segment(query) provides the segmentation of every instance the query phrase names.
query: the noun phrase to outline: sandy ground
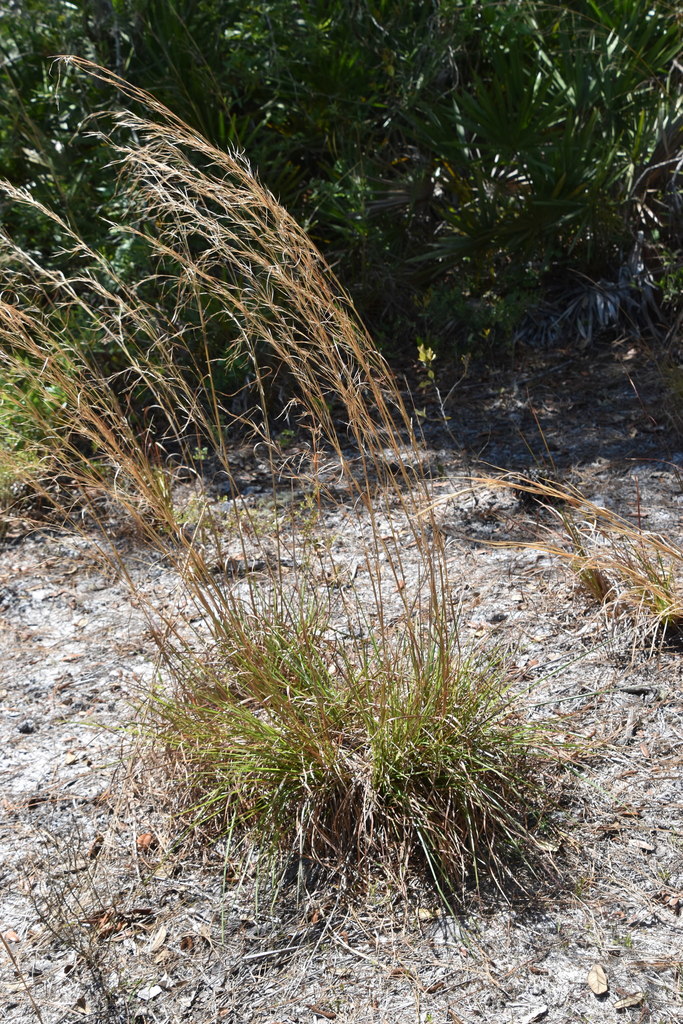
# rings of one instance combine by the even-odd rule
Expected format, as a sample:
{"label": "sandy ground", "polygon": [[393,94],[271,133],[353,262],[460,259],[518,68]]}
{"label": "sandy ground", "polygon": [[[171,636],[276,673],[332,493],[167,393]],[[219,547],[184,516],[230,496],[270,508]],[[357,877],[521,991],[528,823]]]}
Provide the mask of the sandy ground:
{"label": "sandy ground", "polygon": [[[456,913],[447,913],[418,878],[404,899],[378,886],[351,901],[329,886],[297,901],[291,891],[273,905],[243,871],[238,874],[222,846],[182,842],[162,776],[133,733],[139,706],[156,675],[155,648],[141,600],[94,558],[95,537],[72,538],[49,528],[9,530],[0,551],[0,803],[0,1007],[9,1022],[253,1022],[273,1024],[335,1020],[341,1024],[447,1022],[683,1021],[683,731],[680,647],[639,644],[625,622],[611,627],[557,564],[537,551],[491,547],[482,541],[510,537],[528,511],[518,497],[480,485],[466,489],[467,476],[491,466],[522,471],[551,462],[590,498],[683,544],[683,446],[668,429],[655,379],[638,352],[618,345],[572,363],[556,354],[548,362],[512,376],[465,381],[454,397],[448,425],[429,426],[426,438],[439,469],[440,517],[465,634],[511,645],[519,672],[541,683],[557,706],[570,699],[583,733],[607,740],[603,755],[577,771],[563,818],[563,840],[551,852],[557,873],[528,897],[487,891],[468,896]],[[125,554],[129,574],[147,600],[183,615],[176,579],[157,557],[128,539]],[[354,536],[337,510],[325,514],[318,528],[339,537],[329,548],[337,566],[355,566]],[[597,963],[606,973],[608,991],[592,992],[588,975]]]}

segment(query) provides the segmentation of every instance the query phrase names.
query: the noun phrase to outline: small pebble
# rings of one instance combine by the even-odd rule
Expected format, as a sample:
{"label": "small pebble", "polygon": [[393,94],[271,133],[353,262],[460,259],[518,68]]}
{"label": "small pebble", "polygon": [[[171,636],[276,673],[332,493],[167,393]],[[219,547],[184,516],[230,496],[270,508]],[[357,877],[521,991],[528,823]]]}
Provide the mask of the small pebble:
{"label": "small pebble", "polygon": [[18,732],[22,734],[31,734],[35,732],[37,727],[35,721],[32,719],[27,719],[21,723],[18,727]]}

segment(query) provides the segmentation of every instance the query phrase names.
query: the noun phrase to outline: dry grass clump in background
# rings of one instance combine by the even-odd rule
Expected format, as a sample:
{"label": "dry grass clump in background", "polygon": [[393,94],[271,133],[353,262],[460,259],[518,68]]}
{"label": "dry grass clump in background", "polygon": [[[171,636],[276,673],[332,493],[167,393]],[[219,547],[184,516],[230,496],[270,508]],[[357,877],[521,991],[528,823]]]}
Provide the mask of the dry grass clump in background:
{"label": "dry grass clump in background", "polygon": [[[215,150],[149,96],[84,61],[69,62],[117,88],[144,112],[114,114],[112,129],[92,127],[118,155],[132,235],[143,233],[155,272],[136,289],[125,285],[103,255],[88,248],[59,217],[5,182],[6,200],[26,204],[58,224],[74,274],[42,266],[5,237],[0,258],[0,372],[16,382],[2,397],[7,413],[31,420],[22,443],[50,485],[37,483],[69,529],[98,528],[103,554],[127,576],[126,554],[111,526],[113,508],[166,560],[189,607],[182,617],[147,604],[160,658],[160,683],[152,703],[155,739],[166,749],[170,787],[182,777],[192,820],[256,838],[263,853],[306,854],[358,876],[380,861],[398,876],[415,857],[425,860],[440,883],[454,884],[485,868],[500,877],[510,854],[529,857],[538,846],[535,830],[544,807],[542,769],[563,759],[562,746],[549,723],[527,719],[518,705],[503,658],[461,648],[445,549],[424,507],[431,491],[413,421],[389,372],[323,260],[300,228],[257,181],[241,158]],[[334,509],[361,537],[364,589],[320,587],[319,569],[326,564],[324,514]],[[257,528],[255,503],[239,489],[231,443],[248,440],[270,479],[271,531]],[[287,421],[297,426],[296,466],[284,456],[272,423],[274,376],[288,387]],[[201,474],[207,458],[220,471],[229,506],[208,496]],[[301,531],[290,509],[293,490],[318,517],[318,527]],[[96,352],[105,345],[121,369],[103,375]],[[191,516],[177,498],[179,476],[193,492]],[[169,310],[146,298],[151,284],[175,301]],[[234,370],[230,387],[218,384],[218,363]],[[220,360],[214,354],[217,331],[225,348]],[[13,451],[3,459],[21,472]]]}
{"label": "dry grass clump in background", "polygon": [[683,548],[656,532],[643,530],[638,523],[630,522],[611,510],[592,502],[574,487],[549,481],[536,481],[523,476],[499,478],[486,478],[486,486],[512,487],[515,491],[530,495],[543,505],[558,528],[548,527],[545,537],[523,544],[547,552],[566,564],[585,590],[613,617],[629,616],[641,638],[654,640],[683,626]]}

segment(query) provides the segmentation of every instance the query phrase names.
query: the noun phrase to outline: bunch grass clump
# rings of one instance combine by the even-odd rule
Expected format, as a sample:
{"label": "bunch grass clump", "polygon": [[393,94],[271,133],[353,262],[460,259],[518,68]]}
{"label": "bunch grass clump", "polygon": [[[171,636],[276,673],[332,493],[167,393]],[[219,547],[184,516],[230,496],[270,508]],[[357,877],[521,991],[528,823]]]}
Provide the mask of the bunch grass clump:
{"label": "bunch grass clump", "polygon": [[[6,182],[0,186],[7,200],[50,220],[62,238],[71,273],[43,265],[7,237],[0,239],[0,372],[8,381],[21,368],[23,387],[6,389],[6,401],[32,417],[25,441],[43,471],[37,483],[63,527],[96,536],[99,553],[127,580],[146,610],[159,653],[159,682],[151,704],[151,737],[165,750],[169,793],[184,790],[186,820],[254,839],[262,853],[298,851],[361,876],[379,862],[397,875],[418,859],[449,886],[485,869],[500,878],[511,855],[529,859],[539,847],[535,830],[546,801],[539,779],[565,756],[551,725],[524,712],[501,656],[461,646],[445,547],[425,508],[432,490],[412,416],[389,371],[329,269],[305,234],[236,154],[216,150],[152,98],[100,68],[70,57],[67,63],[119,89],[138,112],[120,112],[92,123],[92,132],[118,159],[122,184],[119,204],[130,220],[115,229],[143,239],[149,254],[150,276],[131,287],[54,212]],[[134,525],[139,542],[161,555],[184,609],[156,603],[135,584],[120,527]],[[234,442],[251,450],[268,482],[271,529],[259,528],[257,508],[241,483]],[[357,544],[357,569],[343,585],[335,580],[325,517],[332,514]],[[277,441],[282,426],[296,426],[295,457]],[[96,355],[103,345],[118,371],[104,373]],[[24,402],[27,387],[32,395],[59,394],[59,403]],[[298,499],[310,514],[304,530],[290,506]],[[221,480],[222,500],[212,494],[206,466]]]}
{"label": "bunch grass clump", "polygon": [[348,867],[357,875],[382,862],[404,874],[411,861],[425,861],[439,885],[471,877],[539,850],[534,830],[545,808],[539,779],[554,753],[551,733],[525,718],[514,696],[504,658],[493,650],[462,650],[453,627],[437,614],[422,630],[420,646],[370,633],[361,645],[344,643],[333,629],[330,611],[313,602],[291,605],[276,597],[267,614],[236,605],[225,627],[226,638],[211,669],[192,667],[174,700],[156,698],[164,741],[189,774],[196,818],[226,831],[231,821],[249,822],[258,833],[322,864]]}

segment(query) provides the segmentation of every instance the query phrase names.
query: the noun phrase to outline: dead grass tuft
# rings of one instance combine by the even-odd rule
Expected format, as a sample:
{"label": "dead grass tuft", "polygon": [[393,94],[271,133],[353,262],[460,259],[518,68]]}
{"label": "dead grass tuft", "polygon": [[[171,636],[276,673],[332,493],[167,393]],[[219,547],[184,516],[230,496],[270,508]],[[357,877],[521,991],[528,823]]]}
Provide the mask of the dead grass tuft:
{"label": "dead grass tuft", "polygon": [[609,509],[590,501],[577,489],[565,484],[533,480],[523,476],[502,478],[486,478],[483,482],[490,487],[509,487],[532,496],[544,507],[556,526],[546,527],[544,536],[521,545],[545,551],[565,564],[587,593],[600,604],[611,618],[630,617],[641,640],[652,642],[683,627],[683,550],[677,544],[658,533],[646,530]]}

